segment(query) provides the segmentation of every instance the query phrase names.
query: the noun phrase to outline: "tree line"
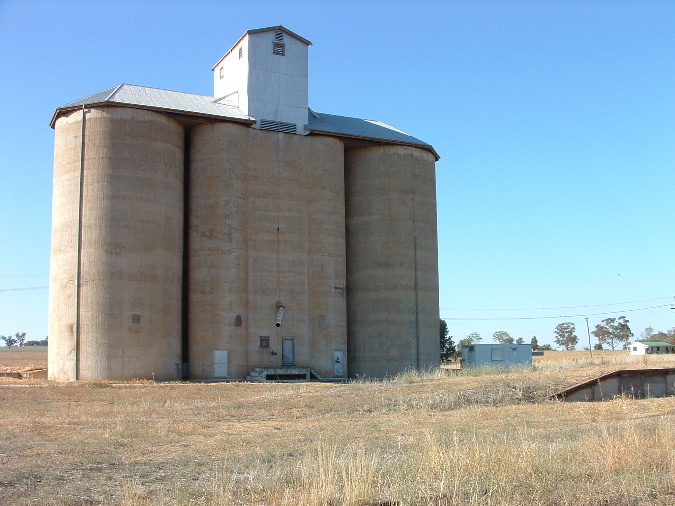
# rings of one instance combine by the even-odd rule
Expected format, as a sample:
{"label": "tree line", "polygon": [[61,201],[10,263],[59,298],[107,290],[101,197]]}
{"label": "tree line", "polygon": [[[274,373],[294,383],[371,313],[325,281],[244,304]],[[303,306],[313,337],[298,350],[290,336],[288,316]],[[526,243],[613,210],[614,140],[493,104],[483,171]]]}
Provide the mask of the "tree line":
{"label": "tree line", "polygon": [[0,339],[4,342],[6,347],[10,348],[15,346],[19,347],[28,346],[48,346],[48,338],[41,340],[34,340],[26,341],[26,333],[17,332],[13,335],[3,336],[5,335],[0,335]]}
{"label": "tree line", "polygon": [[[630,328],[628,319],[623,315],[616,318],[607,318],[597,325],[591,334],[598,340],[593,349],[600,350],[607,346],[613,350],[620,349],[633,339],[634,335]],[[440,320],[441,360],[447,360],[454,355],[463,347],[481,343],[483,337],[477,332],[472,332],[464,338],[455,343],[450,335],[445,320]],[[574,350],[579,342],[574,322],[563,322],[555,326],[554,333],[554,341],[556,345],[567,350]],[[645,341],[661,341],[675,343],[675,327],[666,332],[656,332],[650,325],[641,333],[640,340]],[[521,337],[514,339],[507,331],[495,331],[492,335],[493,340],[500,344],[525,344],[525,340]],[[530,342],[533,349],[541,348],[535,335]],[[547,344],[544,348],[551,349]]]}

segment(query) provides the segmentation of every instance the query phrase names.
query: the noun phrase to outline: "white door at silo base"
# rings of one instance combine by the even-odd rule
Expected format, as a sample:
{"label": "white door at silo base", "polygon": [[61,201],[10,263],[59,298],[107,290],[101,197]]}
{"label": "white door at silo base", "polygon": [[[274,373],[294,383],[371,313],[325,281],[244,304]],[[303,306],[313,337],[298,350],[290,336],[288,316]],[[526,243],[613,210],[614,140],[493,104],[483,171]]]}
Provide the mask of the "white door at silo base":
{"label": "white door at silo base", "polygon": [[282,365],[295,365],[294,346],[294,339],[282,339]]}
{"label": "white door at silo base", "polygon": [[214,372],[213,374],[214,378],[228,378],[228,350],[214,350]]}
{"label": "white door at silo base", "polygon": [[342,351],[334,351],[334,377],[338,378],[343,377],[344,373],[344,366],[343,364],[344,360]]}

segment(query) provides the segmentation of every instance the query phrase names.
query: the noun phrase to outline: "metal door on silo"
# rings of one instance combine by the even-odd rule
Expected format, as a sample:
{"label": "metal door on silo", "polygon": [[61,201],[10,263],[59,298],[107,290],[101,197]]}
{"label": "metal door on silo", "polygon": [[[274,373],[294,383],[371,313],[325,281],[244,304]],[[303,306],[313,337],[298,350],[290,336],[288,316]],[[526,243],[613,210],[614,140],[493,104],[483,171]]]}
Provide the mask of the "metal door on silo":
{"label": "metal door on silo", "polygon": [[294,339],[282,339],[282,365],[295,365],[294,350]]}
{"label": "metal door on silo", "polygon": [[228,378],[228,350],[214,350],[214,369],[213,378]]}
{"label": "metal door on silo", "polygon": [[344,373],[344,367],[343,362],[344,360],[342,351],[334,351],[334,377],[338,378],[343,377]]}

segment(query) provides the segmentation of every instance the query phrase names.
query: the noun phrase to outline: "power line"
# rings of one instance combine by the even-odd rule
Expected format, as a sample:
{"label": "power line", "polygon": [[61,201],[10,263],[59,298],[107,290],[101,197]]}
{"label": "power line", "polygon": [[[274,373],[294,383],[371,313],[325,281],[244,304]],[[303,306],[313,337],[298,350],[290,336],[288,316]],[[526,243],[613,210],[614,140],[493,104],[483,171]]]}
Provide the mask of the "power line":
{"label": "power line", "polygon": [[621,311],[582,314],[572,315],[545,316],[533,317],[499,317],[495,318],[491,317],[482,318],[473,318],[457,317],[443,318],[444,320],[461,321],[490,321],[525,320],[561,319],[562,318],[577,318],[589,316],[598,316],[616,314],[639,311],[661,308],[670,307],[670,303],[665,305],[662,305],[636,309],[625,309]]}
{"label": "power line", "polygon": [[[591,305],[573,306],[552,307],[534,308],[461,308],[457,307],[441,308],[441,311],[449,310],[472,311],[527,311],[548,310],[571,309],[580,309],[597,307],[601,307],[632,304],[657,301],[662,300],[670,300],[674,297],[659,297],[661,298],[647,299],[629,302],[622,302]],[[656,307],[662,307],[661,305]]]}
{"label": "power line", "polygon": [[0,279],[10,279],[21,278],[42,277],[48,277],[50,273],[44,273],[40,274],[0,274]]}
{"label": "power line", "polygon": [[40,290],[50,288],[47,286],[43,286],[39,287],[32,287],[12,288],[0,289],[0,292],[6,292],[23,291]]}

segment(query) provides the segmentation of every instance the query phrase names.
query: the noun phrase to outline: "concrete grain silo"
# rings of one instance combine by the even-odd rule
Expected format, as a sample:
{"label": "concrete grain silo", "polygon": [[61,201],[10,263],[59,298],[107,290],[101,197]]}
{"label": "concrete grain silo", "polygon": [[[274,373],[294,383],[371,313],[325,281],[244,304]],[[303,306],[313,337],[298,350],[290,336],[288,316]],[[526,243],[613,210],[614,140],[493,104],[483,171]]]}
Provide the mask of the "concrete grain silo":
{"label": "concrete grain silo", "polygon": [[367,146],[347,150],[345,157],[348,305],[348,319],[350,374],[356,376],[384,377],[394,375],[406,369],[424,369],[438,364],[440,354],[437,261],[436,205],[434,156],[428,151],[408,146]]}
{"label": "concrete grain silo", "polygon": [[124,108],[82,109],[58,117],[54,126],[56,133],[50,297],[50,318],[49,377],[56,380],[153,378],[158,379],[179,379],[181,359],[181,313],[183,198],[183,128],[175,120],[155,112]]}
{"label": "concrete grain silo", "polygon": [[[335,288],[345,286],[343,146],[338,139],[321,137],[308,138],[220,123],[202,125],[193,129],[190,180],[189,295],[190,375],[195,378],[246,377],[253,363],[260,367],[308,365],[323,377],[335,377],[334,354],[339,353],[346,357],[346,308],[343,293]],[[276,319],[282,305],[284,312],[279,327]]]}
{"label": "concrete grain silo", "polygon": [[437,246],[434,162],[439,158],[433,147],[385,123],[316,112],[307,107],[309,41],[279,26],[247,31],[214,67],[214,97],[123,84],[58,108],[51,122],[56,132],[50,299],[50,378],[55,380],[156,378],[231,379],[383,377],[439,363]]}

